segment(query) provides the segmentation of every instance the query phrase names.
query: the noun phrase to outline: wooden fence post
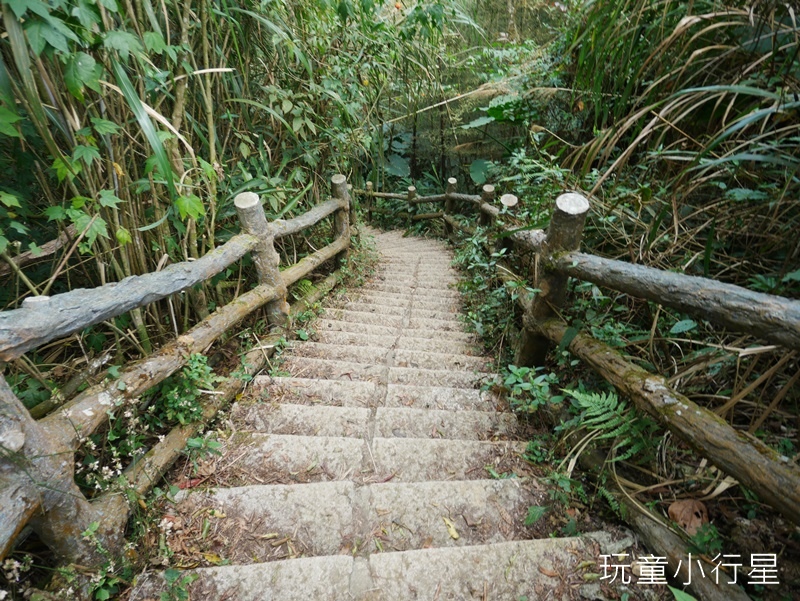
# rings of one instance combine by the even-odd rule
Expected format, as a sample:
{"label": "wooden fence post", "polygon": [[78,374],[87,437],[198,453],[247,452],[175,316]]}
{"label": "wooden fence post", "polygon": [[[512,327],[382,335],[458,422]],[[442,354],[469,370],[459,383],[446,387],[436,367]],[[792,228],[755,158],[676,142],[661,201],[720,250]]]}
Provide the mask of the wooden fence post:
{"label": "wooden fence post", "polygon": [[[444,210],[445,215],[449,215],[452,216],[454,211],[454,201],[451,196],[451,195],[455,193],[457,188],[457,179],[452,177],[447,180],[446,195]],[[453,232],[453,228],[445,219],[444,226],[445,235],[452,236]]]}
{"label": "wooden fence post", "polygon": [[53,436],[33,418],[0,374],[0,441],[4,450],[0,455],[0,472],[4,486],[13,486],[16,507],[2,507],[3,517],[0,521],[0,558],[5,557],[21,525],[15,518],[31,514],[26,508],[32,506],[39,509],[29,522],[41,539],[62,561],[80,563],[86,565],[99,565],[103,560],[94,543],[83,538],[82,533],[95,522],[99,522],[95,536],[107,551],[113,554],[121,549],[123,531],[118,521],[87,500],[74,481],[74,454],[71,448],[65,447],[58,436]]}
{"label": "wooden fence post", "polygon": [[[346,176],[342,174],[335,174],[331,179],[333,197],[344,202],[344,207],[337,210],[334,214],[334,238],[345,237],[349,242],[350,234],[350,206],[351,202],[347,184]],[[350,252],[346,249],[336,256],[336,264],[337,268],[347,264]]]}
{"label": "wooden fence post", "polygon": [[370,224],[372,223],[373,196],[373,183],[369,180],[366,184],[366,207],[367,223]]}
{"label": "wooden fence post", "polygon": [[277,293],[277,298],[266,305],[268,324],[278,326],[285,326],[288,316],[287,290],[279,269],[280,257],[274,247],[274,234],[268,223],[257,194],[250,192],[244,192],[235,197],[234,202],[241,224],[243,232],[255,236],[259,239],[259,243],[252,253],[256,267],[259,283],[273,287]]}
{"label": "wooden fence post", "polygon": [[[485,184],[482,189],[481,202],[491,204],[495,197],[495,186],[490,184]],[[485,212],[479,207],[479,226],[487,226],[491,224],[491,220],[489,214]]]}
{"label": "wooden fence post", "polygon": [[[565,301],[568,276],[546,270],[534,283],[534,287],[540,290],[535,297],[529,310],[524,314],[522,336],[515,359],[516,366],[543,366],[549,346],[549,340],[537,331],[537,324],[549,317],[555,316],[555,310],[563,305]],[[586,217],[589,210],[589,201],[578,193],[566,193],[557,197],[555,210],[552,215],[543,250],[545,261],[556,253],[575,250],[579,248]]]}

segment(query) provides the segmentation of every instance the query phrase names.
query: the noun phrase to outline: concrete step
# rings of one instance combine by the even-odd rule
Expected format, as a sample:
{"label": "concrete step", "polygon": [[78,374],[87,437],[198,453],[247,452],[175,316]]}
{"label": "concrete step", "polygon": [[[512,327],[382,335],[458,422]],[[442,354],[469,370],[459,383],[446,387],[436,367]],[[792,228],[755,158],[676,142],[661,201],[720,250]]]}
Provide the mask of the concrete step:
{"label": "concrete step", "polygon": [[403,385],[389,384],[387,388],[386,400],[384,406],[391,407],[407,407],[419,409],[433,409],[453,411],[492,411],[503,408],[499,398],[490,392],[461,388]]}
{"label": "concrete step", "polygon": [[[517,419],[513,414],[490,411],[450,411],[430,409],[418,409],[403,407],[378,407],[375,417],[375,436],[387,438],[391,437],[404,438],[429,438],[491,440],[497,438],[504,438],[514,434],[517,428]],[[321,428],[320,432],[327,432]]]}
{"label": "concrete step", "polygon": [[[234,599],[238,601],[416,601],[423,599],[461,601],[490,599],[501,601],[548,599],[563,601],[574,598],[572,586],[564,587],[564,579],[574,574],[581,583],[579,566],[595,559],[590,543],[583,538],[556,538],[505,542],[459,547],[447,547],[372,554],[368,558],[339,555],[300,558],[246,565],[233,565],[185,570],[186,574],[196,575],[197,579],[187,587],[191,599]],[[151,572],[138,579],[131,601],[157,598],[165,587],[162,573]]]}
{"label": "concrete step", "polygon": [[366,518],[372,537],[366,540],[366,550],[371,552],[402,551],[427,547],[445,547],[475,545],[530,537],[530,530],[523,525],[529,506],[543,504],[545,494],[531,491],[531,482],[518,479],[490,480],[465,481],[397,482],[375,484],[365,487],[369,509]]}
{"label": "concrete step", "polygon": [[388,372],[388,382],[392,384],[399,384],[421,386],[439,386],[471,389],[478,388],[482,383],[494,378],[493,374],[481,373],[476,373],[472,371],[411,368],[405,367],[391,367]]}
{"label": "concrete step", "polygon": [[[439,332],[443,331],[452,332],[465,332],[465,323],[457,319],[430,319],[416,316],[416,314],[413,310],[409,320],[407,329],[417,329],[434,331]],[[469,336],[475,336],[471,334]]]}
{"label": "concrete step", "polygon": [[398,328],[403,325],[404,315],[398,315],[382,314],[375,312],[354,311],[343,309],[325,309],[323,317],[328,320],[341,321],[351,323],[376,325],[394,328]]}
{"label": "concrete step", "polygon": [[411,307],[410,317],[418,319],[425,319],[443,321],[451,321],[460,324],[464,323],[457,308],[444,308],[430,309],[422,307]]}
{"label": "concrete step", "polygon": [[394,346],[398,339],[397,333],[389,335],[377,335],[361,334],[336,330],[328,329],[326,330],[317,330],[314,336],[314,340],[319,343],[341,345],[361,345],[376,348],[381,348],[388,349]]}
{"label": "concrete step", "polygon": [[427,352],[436,353],[470,355],[478,356],[481,352],[480,348],[472,341],[456,343],[449,340],[442,340],[428,337],[422,338],[412,336],[405,332],[397,339],[396,349],[413,352]]}
{"label": "concrete step", "polygon": [[369,381],[377,383],[387,383],[388,369],[386,365],[380,364],[371,364],[297,356],[287,356],[281,366],[281,370],[287,371],[296,377],[315,379],[357,381]]}
{"label": "concrete step", "polygon": [[305,378],[285,377],[257,376],[253,382],[253,392],[262,399],[281,403],[354,407],[375,407],[380,399],[380,391],[375,383],[366,381],[334,380],[318,380]]}
{"label": "concrete step", "polygon": [[460,354],[421,351],[398,348],[394,352],[394,365],[401,367],[411,367],[431,369],[435,368],[444,369],[454,369],[486,372],[491,370],[490,360],[484,357]]}
{"label": "concrete step", "polygon": [[578,538],[527,540],[454,548],[436,548],[370,555],[367,571],[369,591],[362,597],[355,597],[360,601],[407,601],[421,599],[454,600],[489,600],[510,601],[548,599],[563,601],[574,598],[571,586],[565,586],[562,579],[577,571],[577,566],[584,561],[593,559],[590,545]]}
{"label": "concrete step", "polygon": [[284,484],[332,481],[360,477],[366,442],[360,438],[271,434],[238,432],[224,444],[225,459],[237,458],[224,474],[216,473],[217,478],[238,486],[253,484]]}
{"label": "concrete step", "polygon": [[381,315],[404,316],[408,311],[411,303],[398,304],[370,302],[348,301],[342,308],[348,311],[353,312],[369,313]]}
{"label": "concrete step", "polygon": [[527,447],[526,443],[513,441],[490,442],[486,441],[409,438],[385,438],[377,437],[372,440],[370,460],[374,462],[375,476],[379,479],[390,478],[395,482],[401,482],[435,480],[459,480],[482,479],[489,477],[491,473],[486,469],[489,465],[497,474],[512,474],[525,475],[525,462],[521,457]]}
{"label": "concrete step", "polygon": [[390,352],[390,347],[384,347],[329,344],[309,341],[294,344],[288,349],[285,356],[297,357],[324,358],[342,361],[350,361],[367,364],[381,364],[385,363]]}
{"label": "concrete step", "polygon": [[330,331],[339,331],[376,336],[382,336],[397,335],[399,332],[398,328],[369,324],[364,324],[334,320],[323,318],[314,323],[317,332]]}
{"label": "concrete step", "polygon": [[[349,548],[360,529],[354,521],[353,507],[357,488],[354,483],[345,481],[263,486],[259,485],[205,490],[181,491],[176,498],[177,502],[168,512],[174,522],[183,532],[183,542],[188,552],[184,552],[186,562],[194,560],[206,564],[203,554],[212,553],[220,558],[239,563],[259,563],[283,558],[289,555],[334,555]],[[283,539],[281,546],[274,544]]]}
{"label": "concrete step", "polygon": [[263,432],[267,433],[312,436],[350,437],[363,439],[368,433],[368,424],[370,416],[370,409],[358,407],[325,406],[321,405],[315,406],[270,402],[251,404],[236,404],[231,411],[231,420],[238,430]]}
{"label": "concrete step", "polygon": [[[411,326],[403,328],[401,334],[406,337],[417,338],[434,339],[449,342],[455,342],[470,343],[476,340],[475,334],[462,331],[433,329],[425,327],[416,327]],[[416,325],[422,325],[419,321]]]}
{"label": "concrete step", "polygon": [[412,287],[405,283],[367,283],[360,288],[365,291],[380,293],[390,293],[400,295],[412,295],[431,299],[454,300],[460,297],[458,291],[447,287]]}
{"label": "concrete step", "polygon": [[[204,539],[209,551],[242,563],[269,560],[271,543],[278,537],[267,538],[265,534],[290,535],[294,546],[309,555],[335,554],[356,543],[359,552],[383,552],[436,547],[466,546],[531,537],[531,531],[523,525],[528,506],[544,502],[544,494],[530,482],[518,479],[484,480],[465,481],[401,482],[376,483],[358,487],[337,482],[306,485],[247,486],[180,493],[173,515],[180,522],[185,534],[202,548]],[[225,516],[216,519],[249,524],[247,535],[250,540],[246,555],[240,547],[225,547],[224,540],[229,536],[225,523],[202,538],[203,523],[208,519],[209,509]],[[305,509],[320,508],[325,498],[329,498],[339,513],[332,523],[329,511],[305,514],[297,523],[298,505]],[[259,520],[252,522],[253,511],[258,511]]]}
{"label": "concrete step", "polygon": [[452,297],[447,299],[435,298],[427,298],[410,294],[384,294],[376,292],[362,291],[355,299],[356,302],[380,306],[387,304],[391,306],[408,307],[416,309],[427,309],[441,311],[458,311],[461,305],[461,301],[460,297]]}

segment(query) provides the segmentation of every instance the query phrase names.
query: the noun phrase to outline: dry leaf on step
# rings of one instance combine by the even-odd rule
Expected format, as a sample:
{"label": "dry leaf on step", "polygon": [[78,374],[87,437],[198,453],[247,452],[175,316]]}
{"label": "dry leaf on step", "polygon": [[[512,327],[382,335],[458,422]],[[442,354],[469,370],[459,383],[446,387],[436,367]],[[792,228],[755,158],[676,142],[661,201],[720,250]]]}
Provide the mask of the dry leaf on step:
{"label": "dry leaf on step", "polygon": [[452,521],[446,517],[443,517],[443,519],[449,534],[454,540],[459,540],[460,536],[455,527]]}
{"label": "dry leaf on step", "polygon": [[702,525],[708,523],[708,512],[706,506],[702,502],[695,500],[681,500],[673,503],[669,506],[668,511],[669,517],[686,531],[690,536],[694,536]]}

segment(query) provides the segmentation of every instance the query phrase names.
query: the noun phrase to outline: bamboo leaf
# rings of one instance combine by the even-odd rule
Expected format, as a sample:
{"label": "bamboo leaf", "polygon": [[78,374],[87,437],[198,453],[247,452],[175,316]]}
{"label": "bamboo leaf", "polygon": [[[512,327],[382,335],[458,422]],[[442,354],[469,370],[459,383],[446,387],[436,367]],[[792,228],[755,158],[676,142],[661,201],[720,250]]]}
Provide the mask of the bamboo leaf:
{"label": "bamboo leaf", "polygon": [[131,53],[136,54],[141,54],[143,50],[142,46],[138,38],[134,35],[128,32],[119,30],[111,30],[106,33],[103,42],[105,48],[109,50],[116,50],[123,59],[127,61]]}
{"label": "bamboo leaf", "polygon": [[205,214],[205,208],[200,198],[193,194],[188,195],[182,195],[177,198],[175,202],[177,208],[182,219],[186,219],[187,216],[196,219]]}
{"label": "bamboo leaf", "polygon": [[174,183],[172,168],[167,156],[165,148],[158,135],[156,128],[150,120],[138,95],[122,66],[116,60],[111,59],[112,68],[119,86],[131,110],[134,114],[155,155],[157,163],[165,180],[171,199],[174,200],[177,196]]}

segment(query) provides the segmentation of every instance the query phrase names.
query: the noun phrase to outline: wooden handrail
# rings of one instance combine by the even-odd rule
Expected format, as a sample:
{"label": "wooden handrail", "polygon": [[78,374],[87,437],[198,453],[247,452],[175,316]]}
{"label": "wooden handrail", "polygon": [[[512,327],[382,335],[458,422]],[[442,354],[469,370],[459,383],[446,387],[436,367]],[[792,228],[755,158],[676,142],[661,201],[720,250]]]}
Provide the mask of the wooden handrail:
{"label": "wooden handrail", "polygon": [[[522,290],[518,298],[524,312],[523,339],[516,357],[517,365],[542,365],[548,341],[561,342],[567,336],[568,326],[553,318],[555,309],[563,303],[567,276],[571,276],[661,304],[735,330],[747,332],[786,347],[800,349],[800,301],[754,292],[745,288],[708,279],[603,258],[577,251],[585,217],[589,208],[588,201],[580,195],[567,194],[559,197],[548,232],[504,229],[506,238],[511,238],[522,250],[535,251],[539,256],[540,271],[528,275],[538,293],[534,295]],[[628,397],[642,410],[654,416],[671,431],[723,471],[733,475],[791,521],[800,525],[800,469],[755,438],[732,427],[713,412],[699,406],[667,385],[666,381],[627,361],[616,351],[586,333],[570,333],[569,349]],[[457,200],[469,202],[480,210],[482,226],[487,216],[495,221],[502,211],[488,203],[494,190],[486,190],[484,197],[456,194],[452,179],[444,195],[413,198],[415,204],[445,197],[447,207]],[[461,224],[447,208],[442,213],[446,232],[454,228],[474,234],[474,228]],[[508,270],[500,278],[505,281],[519,279]]]}
{"label": "wooden handrail", "polygon": [[571,252],[558,257],[552,262],[552,268],[558,272],[661,304],[665,305],[698,318],[707,320],[735,331],[745,332],[762,338],[770,342],[790,348],[800,349],[800,301],[792,300],[779,296],[755,292],[739,286],[723,283],[707,278],[666,271],[578,252]]}
{"label": "wooden handrail", "polygon": [[[244,232],[195,261],[174,264],[159,272],[137,276],[89,290],[81,289],[50,297],[28,298],[20,309],[0,313],[0,364],[42,344],[158,300],[202,282],[249,253],[253,253],[260,284],[225,305],[151,355],[123,369],[117,379],[92,387],[39,422],[32,418],[0,374],[0,438],[9,453],[0,453],[0,500],[13,497],[16,501],[0,519],[0,559],[4,558],[21,527],[34,516],[34,529],[61,560],[89,564],[102,562],[95,545],[80,535],[94,520],[103,523],[96,534],[108,552],[118,548],[128,510],[122,495],[107,495],[100,501],[89,503],[74,483],[74,454],[84,438],[98,429],[119,406],[139,406],[141,394],[182,368],[191,354],[205,351],[217,338],[257,308],[267,305],[270,322],[281,326],[289,310],[285,302],[287,288],[330,259],[345,260],[350,243],[350,200],[344,175],[331,178],[335,197],[292,219],[267,224],[258,197],[245,193],[234,200]],[[273,246],[274,238],[300,232],[334,213],[334,241],[281,272],[278,268],[279,257]],[[174,453],[158,460],[160,470],[174,457]],[[149,486],[141,478],[135,486],[140,493]],[[48,483],[45,491],[40,490],[42,482]]]}
{"label": "wooden handrail", "polygon": [[254,237],[241,233],[195,261],[176,263],[158,272],[129,277],[117,282],[90,289],[79,289],[49,297],[28,297],[20,309],[0,312],[0,361],[11,361],[37,346],[68,335],[191,287],[217,274],[255,248],[259,241]]}

